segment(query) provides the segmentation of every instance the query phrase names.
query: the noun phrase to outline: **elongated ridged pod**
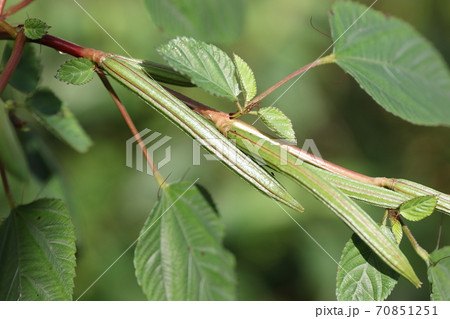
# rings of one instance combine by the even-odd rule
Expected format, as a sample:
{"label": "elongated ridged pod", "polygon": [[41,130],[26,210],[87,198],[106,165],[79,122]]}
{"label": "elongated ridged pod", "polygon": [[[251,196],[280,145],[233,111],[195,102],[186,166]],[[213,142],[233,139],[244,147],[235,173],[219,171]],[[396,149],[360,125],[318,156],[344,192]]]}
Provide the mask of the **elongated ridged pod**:
{"label": "elongated ridged pod", "polygon": [[121,60],[129,63],[137,68],[141,68],[152,78],[156,81],[179,86],[187,87],[191,87],[195,86],[190,80],[189,78],[179,73],[169,66],[149,61],[144,60],[134,59],[124,57],[120,57]]}
{"label": "elongated ridged pod", "polygon": [[224,135],[231,139],[245,152],[264,161],[274,169],[290,177],[309,191],[326,205],[356,233],[379,257],[400,274],[406,278],[417,287],[422,285],[407,259],[396,244],[383,233],[380,228],[367,213],[341,191],[305,165],[296,165],[297,158],[286,151],[285,145],[269,137],[248,124],[238,120],[230,120],[227,125],[223,125],[219,127]]}
{"label": "elongated ridged pod", "polygon": [[298,211],[303,211],[302,206],[269,174],[222,135],[213,125],[198,114],[191,110],[183,103],[169,93],[156,82],[150,78],[143,70],[128,62],[126,59],[112,55],[106,55],[101,57],[96,63],[112,77],[138,95],[145,101],[212,153],[218,157],[220,161],[252,185],[265,194],[285,204]]}

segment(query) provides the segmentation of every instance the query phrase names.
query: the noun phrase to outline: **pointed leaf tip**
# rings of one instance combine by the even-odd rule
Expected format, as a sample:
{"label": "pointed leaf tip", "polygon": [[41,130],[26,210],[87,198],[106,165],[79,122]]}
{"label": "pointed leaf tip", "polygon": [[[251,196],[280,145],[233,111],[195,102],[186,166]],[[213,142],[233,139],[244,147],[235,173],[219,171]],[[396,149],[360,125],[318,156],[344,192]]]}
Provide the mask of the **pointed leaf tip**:
{"label": "pointed leaf tip", "polygon": [[246,106],[250,100],[255,96],[257,91],[256,82],[253,72],[246,62],[236,54],[233,54],[234,62],[236,66],[238,78],[240,83],[245,103]]}

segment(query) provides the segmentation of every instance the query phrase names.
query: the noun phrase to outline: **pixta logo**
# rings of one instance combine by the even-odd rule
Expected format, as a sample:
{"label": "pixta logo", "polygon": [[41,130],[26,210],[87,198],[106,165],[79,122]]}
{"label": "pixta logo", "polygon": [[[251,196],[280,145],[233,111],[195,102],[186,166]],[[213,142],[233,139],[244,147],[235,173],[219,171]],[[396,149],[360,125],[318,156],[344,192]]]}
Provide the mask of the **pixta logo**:
{"label": "pixta logo", "polygon": [[[146,136],[152,130],[146,128],[126,141],[126,166],[132,168],[134,167],[137,171],[144,172],[144,166],[143,164],[145,160],[146,166],[146,173],[149,175],[153,175],[152,169],[145,159],[142,151],[137,140],[140,135],[141,139],[146,147],[147,152],[150,158],[154,159],[154,153],[170,140],[173,139],[168,136],[164,136],[159,138],[162,134],[158,132],[154,132]],[[171,159],[171,148],[172,147],[168,146],[164,149],[165,153],[164,158],[157,163],[155,163],[158,169],[159,169],[168,163]]]}

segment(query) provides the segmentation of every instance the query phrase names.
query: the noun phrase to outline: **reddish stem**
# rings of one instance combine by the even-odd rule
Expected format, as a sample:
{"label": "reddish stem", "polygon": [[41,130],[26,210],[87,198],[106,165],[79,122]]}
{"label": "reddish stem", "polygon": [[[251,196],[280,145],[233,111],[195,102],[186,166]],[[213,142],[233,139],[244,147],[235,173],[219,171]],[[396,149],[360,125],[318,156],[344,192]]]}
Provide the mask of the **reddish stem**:
{"label": "reddish stem", "polygon": [[249,104],[247,108],[250,110],[253,106],[257,105],[260,102],[266,97],[284,84],[290,80],[314,67],[324,63],[319,59],[293,72],[281,80],[253,99]]}
{"label": "reddish stem", "polygon": [[23,31],[20,31],[17,35],[13,49],[11,55],[8,60],[4,69],[0,76],[0,94],[8,82],[19,62],[23,51],[24,46],[26,42],[26,38]]}
{"label": "reddish stem", "polygon": [[99,72],[98,74],[102,82],[107,90],[110,94],[114,102],[118,108],[127,125],[132,133],[135,137],[145,157],[153,172],[155,178],[158,183],[161,187],[164,187],[164,180],[158,172],[156,167],[147,151],[147,149],[141,138],[139,133],[124,105],[120,100],[104,73]]}
{"label": "reddish stem", "polygon": [[[1,18],[5,19],[6,18],[30,4],[33,0],[24,0],[19,3],[10,7],[4,12],[2,12]],[[5,2],[7,1],[2,1]],[[4,3],[3,4],[4,6]]]}
{"label": "reddish stem", "polygon": [[0,15],[1,15],[3,14],[3,10],[6,3],[6,0],[0,0]]}

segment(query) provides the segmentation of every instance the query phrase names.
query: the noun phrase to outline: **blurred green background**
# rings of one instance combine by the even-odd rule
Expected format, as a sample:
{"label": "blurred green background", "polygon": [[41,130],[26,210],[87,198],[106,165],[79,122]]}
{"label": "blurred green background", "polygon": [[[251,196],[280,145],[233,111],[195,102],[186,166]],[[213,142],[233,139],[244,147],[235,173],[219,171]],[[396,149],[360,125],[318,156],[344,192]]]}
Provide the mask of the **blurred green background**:
{"label": "blurred green background", "polygon": [[[139,129],[147,128],[171,136],[172,161],[160,171],[170,181],[199,179],[199,183],[209,190],[226,225],[226,245],[237,258],[238,298],[242,300],[335,300],[336,263],[307,236],[309,232],[337,262],[351,232],[334,214],[304,191],[284,178],[280,178],[307,210],[302,215],[288,210],[307,232],[301,229],[271,200],[260,194],[217,162],[202,162],[202,166],[192,166],[192,140],[136,97],[115,86]],[[78,297],[136,238],[157,196],[158,188],[152,177],[125,166],[125,142],[131,135],[119,113],[98,79],[82,87],[69,86],[56,80],[54,75],[59,65],[69,57],[44,47],[35,46],[42,60],[43,72],[41,85],[51,87],[76,115],[95,143],[87,154],[79,154],[47,134],[45,139],[50,145],[61,178],[50,182],[43,188],[37,185],[15,186],[15,197],[26,203],[37,196],[60,194],[68,205],[76,228],[77,242],[77,274],[74,298]],[[450,130],[446,128],[418,127],[410,124],[386,112],[361,90],[355,81],[336,66],[328,65],[307,72],[276,104],[293,120],[300,146],[304,138],[314,139],[323,157],[333,162],[368,175],[408,178],[450,194]],[[245,59],[254,70],[260,92],[291,72],[314,60],[331,44],[331,40],[310,27],[310,17],[318,29],[329,34],[327,15],[333,0],[249,0],[245,2],[243,33],[239,40],[221,47],[229,53],[235,52]],[[142,1],[85,0],[79,2],[132,56],[162,62],[154,48],[171,38],[154,25]],[[51,26],[51,34],[84,46],[126,55],[73,1],[37,0],[22,12],[8,21],[20,23],[27,17],[39,17]],[[436,46],[448,63],[450,56],[448,32],[450,20],[450,2],[445,0],[407,0],[387,1],[379,0],[374,7],[410,23]],[[144,300],[134,275],[132,248],[83,296],[82,300]],[[422,222],[409,225],[420,244],[430,252],[435,248],[440,224],[444,230],[440,245],[450,244],[449,219],[435,214]],[[416,288],[401,278],[389,300],[425,300],[429,298],[429,287]],[[181,89],[183,93],[229,113],[235,108],[226,101],[209,96],[197,89]],[[404,239],[402,247],[418,271],[419,277],[426,282],[426,267]],[[262,102],[267,107],[284,91],[285,87]],[[367,207],[377,220],[381,220],[384,210]],[[5,217],[8,210],[2,193],[0,217]],[[367,6],[373,1],[361,0]]]}

